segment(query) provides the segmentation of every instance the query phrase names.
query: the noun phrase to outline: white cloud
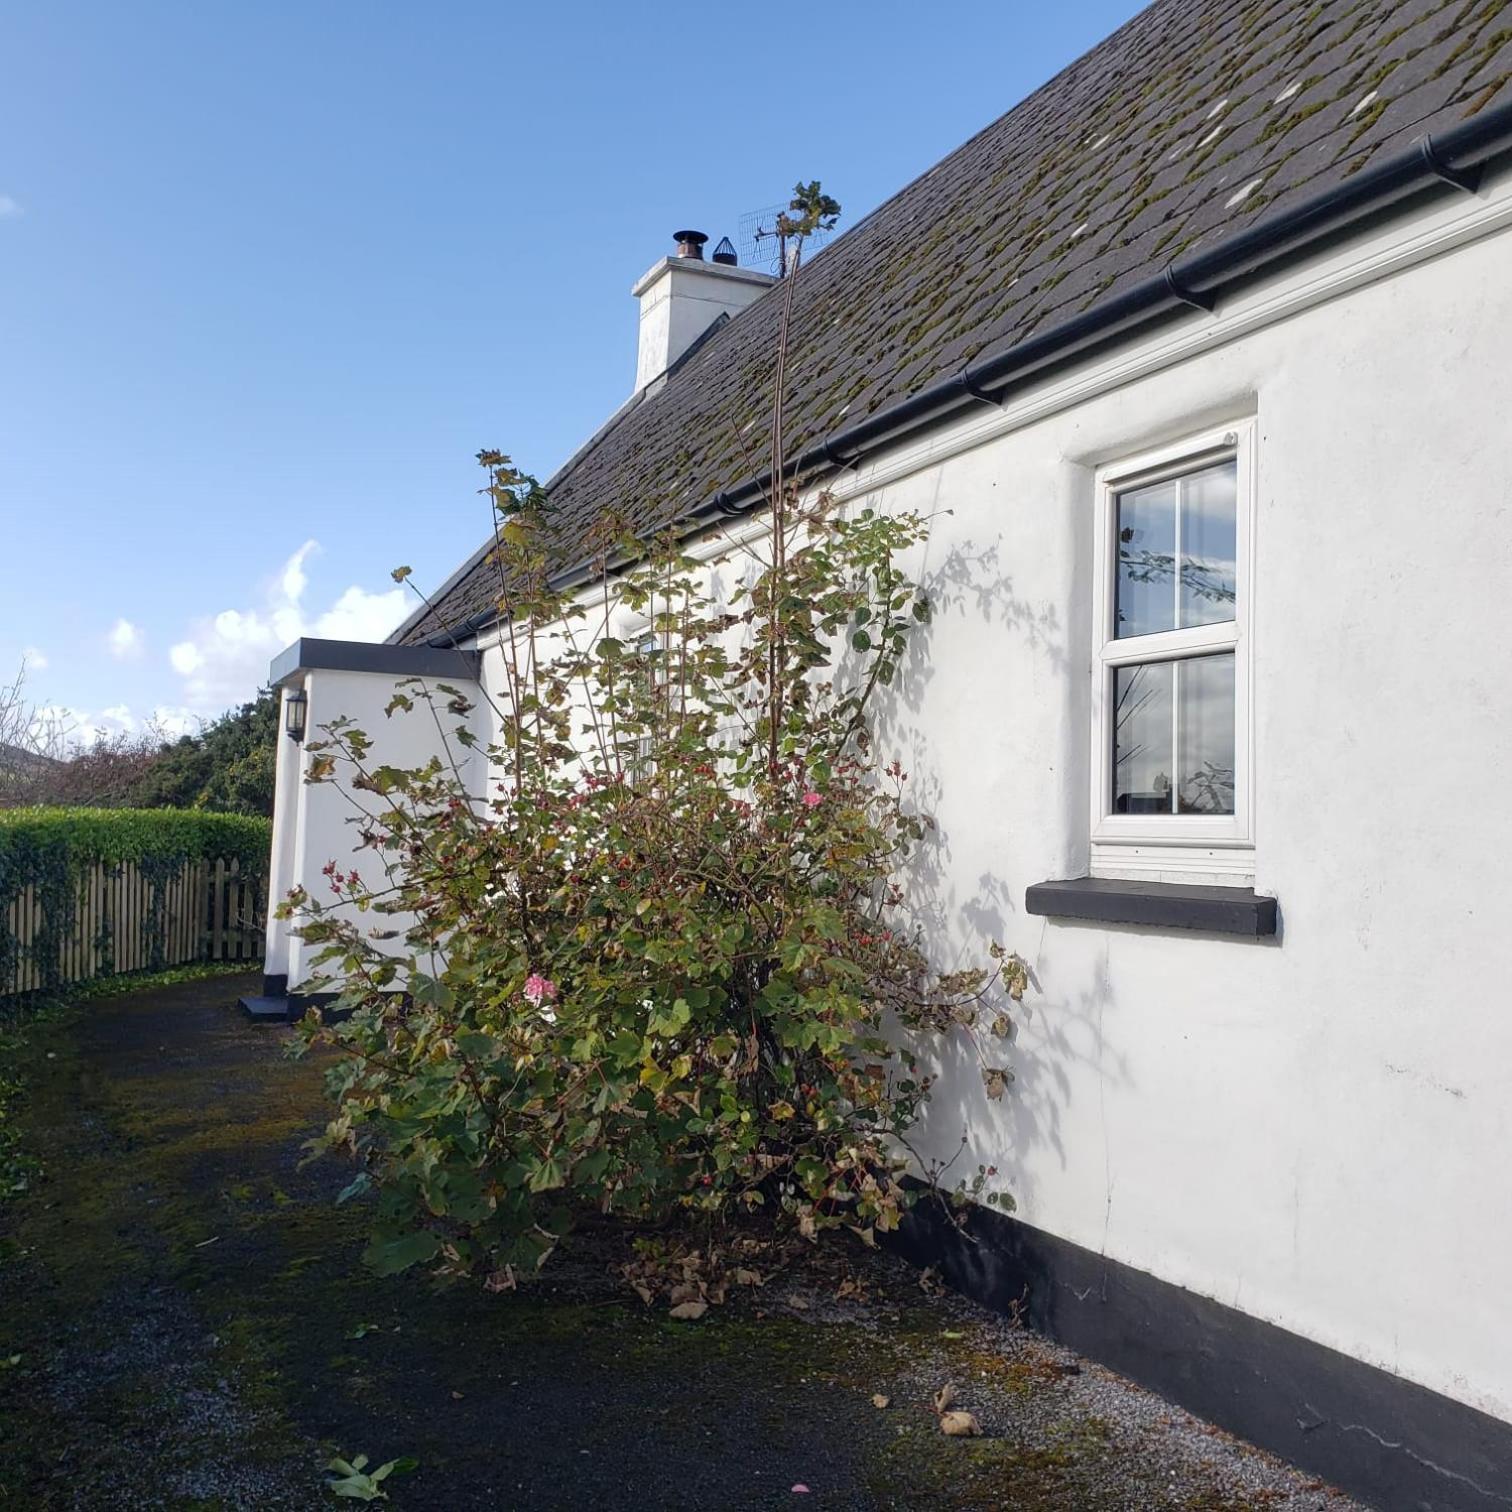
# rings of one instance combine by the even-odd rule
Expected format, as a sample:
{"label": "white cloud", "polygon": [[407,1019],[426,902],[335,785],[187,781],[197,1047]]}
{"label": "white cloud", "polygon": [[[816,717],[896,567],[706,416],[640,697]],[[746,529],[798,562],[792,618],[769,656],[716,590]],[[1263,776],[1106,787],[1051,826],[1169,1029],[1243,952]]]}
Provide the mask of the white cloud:
{"label": "white cloud", "polygon": [[11,196],[4,194],[0,194],[0,219],[20,217],[24,212],[21,205]]}
{"label": "white cloud", "polygon": [[44,746],[62,756],[67,748],[91,747],[97,739],[136,735],[149,732],[170,739],[198,730],[203,722],[201,717],[182,707],[157,706],[148,714],[139,716],[127,705],[121,703],[96,712],[56,703],[47,703],[37,707],[33,719],[33,732]]}
{"label": "white cloud", "polygon": [[144,647],[144,636],[140,628],[123,617],[117,620],[107,635],[106,642],[111,655],[118,660],[130,660],[140,656]]}
{"label": "white cloud", "polygon": [[34,646],[23,647],[22,657],[29,672],[39,672],[47,669],[49,665],[49,658],[41,649]]}
{"label": "white cloud", "polygon": [[247,608],[228,608],[194,625],[188,636],[171,647],[168,660],[184,681],[184,697],[189,708],[212,714],[251,697],[266,679],[268,664],[276,654],[301,636],[378,642],[398,625],[410,608],[402,586],[375,593],[355,585],[347,587],[328,608],[316,612],[303,602],[308,588],[307,560],[321,549],[315,540],[307,540],[286,560],[268,584],[261,603]]}
{"label": "white cloud", "polygon": [[308,581],[304,568],[305,560],[318,549],[318,543],[312,539],[305,542],[286,562],[279,576],[279,585],[283,596],[288,602],[297,604],[302,598]]}
{"label": "white cloud", "polygon": [[150,718],[154,726],[166,736],[173,738],[199,730],[203,723],[202,717],[192,713],[188,709],[159,706],[154,709]]}
{"label": "white cloud", "polygon": [[374,594],[354,586],[346,589],[331,608],[318,618],[312,633],[321,638],[360,641],[381,641],[398,625],[413,606],[400,587]]}

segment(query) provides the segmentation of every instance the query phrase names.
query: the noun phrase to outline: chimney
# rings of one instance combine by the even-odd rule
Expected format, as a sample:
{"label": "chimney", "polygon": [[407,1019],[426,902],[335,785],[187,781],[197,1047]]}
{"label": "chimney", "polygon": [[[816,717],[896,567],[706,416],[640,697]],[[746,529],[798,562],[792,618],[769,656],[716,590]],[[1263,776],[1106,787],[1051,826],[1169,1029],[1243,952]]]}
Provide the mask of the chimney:
{"label": "chimney", "polygon": [[663,375],[721,315],[735,315],[755,301],[776,279],[770,275],[736,266],[728,238],[720,242],[713,261],[704,261],[703,247],[708,239],[701,231],[683,230],[675,232],[676,254],[661,259],[632,286],[640,306],[638,356],[635,388],[638,393]]}

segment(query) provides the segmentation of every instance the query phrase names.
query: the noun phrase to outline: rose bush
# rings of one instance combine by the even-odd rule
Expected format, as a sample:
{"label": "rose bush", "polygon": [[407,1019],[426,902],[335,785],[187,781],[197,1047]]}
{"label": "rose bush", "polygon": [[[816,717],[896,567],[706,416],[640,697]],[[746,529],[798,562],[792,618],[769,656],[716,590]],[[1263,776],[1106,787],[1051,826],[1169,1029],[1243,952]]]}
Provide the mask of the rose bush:
{"label": "rose bush", "polygon": [[[907,773],[875,750],[868,711],[929,616],[929,602],[899,563],[928,533],[921,516],[845,513],[783,487],[770,501],[771,532],[761,549],[732,550],[722,575],[683,554],[677,543],[601,535],[599,568],[635,561],[596,604],[552,589],[556,519],[542,491],[498,452],[481,456],[496,517],[502,680],[481,712],[464,689],[415,681],[396,690],[389,717],[435,719],[451,755],[487,762],[487,791],[469,790],[448,758],[406,771],[374,762],[371,734],[338,719],[312,745],[307,781],[343,781],[365,809],[353,815],[360,843],[382,854],[390,883],[376,892],[332,864],[327,899],[296,894],[284,905],[319,950],[347,1018],[305,1029],[343,1052],[330,1076],[339,1111],[320,1144],[354,1151],[362,1167],[349,1192],[377,1186],[377,1229],[369,1260],[383,1270],[427,1261],[442,1272],[482,1272],[496,1287],[537,1268],[585,1211],[656,1223],[682,1212],[710,1225],[756,1213],[805,1238],[845,1225],[867,1237],[895,1226],[912,1195],[901,1179],[929,1080],[915,1058],[921,1035],[969,1038],[993,1096],[1005,1088],[1008,1009],[1027,981],[1021,961],[985,941],[981,968],[934,972],[906,910],[902,866],[929,826],[907,801]],[[627,612],[647,627],[633,639],[612,633]],[[721,593],[715,576],[741,576]]]}

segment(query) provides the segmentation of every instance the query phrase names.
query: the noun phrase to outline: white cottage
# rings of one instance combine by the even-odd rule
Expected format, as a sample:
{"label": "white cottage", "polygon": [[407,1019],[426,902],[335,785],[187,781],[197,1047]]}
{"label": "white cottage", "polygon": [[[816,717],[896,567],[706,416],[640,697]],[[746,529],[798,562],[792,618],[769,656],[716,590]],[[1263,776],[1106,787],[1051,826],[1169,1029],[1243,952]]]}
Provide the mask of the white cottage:
{"label": "white cottage", "polygon": [[[801,476],[850,500],[943,512],[918,570],[940,586],[925,666],[891,726],[899,754],[937,796],[939,955],[992,932],[1030,960],[1037,1010],[1016,1044],[1017,1095],[992,1103],[975,1075],[937,1091],[927,1133],[942,1152],[961,1138],[1004,1172],[1018,1216],[982,1215],[973,1245],[916,1221],[907,1244],[943,1262],[955,1283],[1266,1446],[1388,1508],[1512,1506],[1512,924],[1512,803],[1506,778],[1512,715],[1512,39],[1501,0],[1160,1],[822,251],[798,280],[789,430],[806,438]],[[766,411],[778,304],[768,275],[713,260],[687,235],[634,286],[643,311],[634,396],[548,484],[559,517],[582,530],[611,505],[678,522],[707,554],[763,524],[738,432]],[[421,722],[380,718],[398,676],[498,681],[492,574],[480,549],[384,647],[302,640],[273,665],[293,718],[356,717],[399,763],[429,754]],[[281,742],[273,886],[318,885],[320,866],[352,849],[342,794],[301,784],[302,745]],[[300,941],[269,925],[266,993],[297,1002],[309,969]],[[568,540],[560,580],[601,594],[586,572]]]}

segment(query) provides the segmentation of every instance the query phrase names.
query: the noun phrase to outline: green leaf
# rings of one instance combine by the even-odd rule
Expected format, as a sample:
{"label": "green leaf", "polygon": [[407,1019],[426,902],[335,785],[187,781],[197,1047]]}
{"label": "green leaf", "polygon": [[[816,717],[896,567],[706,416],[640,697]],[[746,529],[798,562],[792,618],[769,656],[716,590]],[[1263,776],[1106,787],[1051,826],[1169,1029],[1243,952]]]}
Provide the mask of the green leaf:
{"label": "green leaf", "polygon": [[540,1192],[559,1189],[565,1185],[565,1176],[559,1163],[553,1158],[548,1157],[538,1162],[528,1183],[531,1192]]}
{"label": "green leaf", "polygon": [[349,1461],[340,1457],[331,1458],[326,1467],[328,1472],[327,1487],[337,1498],[369,1502],[389,1500],[382,1488],[382,1482],[394,1475],[408,1473],[419,1467],[419,1460],[412,1456],[403,1456],[387,1462],[370,1472],[365,1471],[370,1459],[365,1455],[356,1455]]}
{"label": "green leaf", "polygon": [[386,1463],[371,1473],[371,1478],[376,1482],[380,1482],[394,1475],[402,1475],[412,1473],[419,1468],[420,1460],[414,1456],[402,1456]]}
{"label": "green leaf", "polygon": [[371,1174],[365,1170],[360,1172],[341,1190],[336,1199],[337,1206],[350,1200],[366,1193],[373,1185]]}
{"label": "green leaf", "polygon": [[613,1152],[606,1148],[599,1148],[577,1161],[573,1168],[572,1176],[575,1183],[596,1183],[603,1176],[609,1165]]}
{"label": "green leaf", "polygon": [[387,1240],[374,1240],[364,1252],[364,1260],[377,1275],[384,1276],[397,1274],[434,1258],[442,1247],[438,1236],[429,1231],[420,1231]]}
{"label": "green leaf", "polygon": [[627,1031],[616,1035],[609,1042],[607,1048],[617,1061],[624,1065],[632,1064],[641,1060],[643,1040],[639,1034]]}

